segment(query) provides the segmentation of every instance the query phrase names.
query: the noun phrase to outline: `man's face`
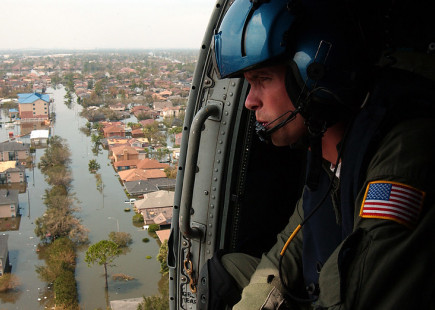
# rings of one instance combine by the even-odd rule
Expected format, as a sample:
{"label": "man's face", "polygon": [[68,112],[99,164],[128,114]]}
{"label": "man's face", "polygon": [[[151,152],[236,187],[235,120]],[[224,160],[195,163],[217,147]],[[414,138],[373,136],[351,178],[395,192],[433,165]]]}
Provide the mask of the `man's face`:
{"label": "man's face", "polygon": [[[244,72],[245,79],[250,83],[251,88],[245,103],[246,108],[255,112],[257,121],[266,126],[266,129],[270,129],[286,119],[290,114],[287,114],[280,118],[279,117],[290,110],[294,112],[295,108],[287,94],[285,86],[285,66],[271,66]],[[295,119],[284,126],[272,134],[271,139],[272,143],[277,146],[284,146],[296,143],[304,134],[306,130],[302,116],[298,114]],[[280,119],[269,125],[265,125],[278,118]]]}

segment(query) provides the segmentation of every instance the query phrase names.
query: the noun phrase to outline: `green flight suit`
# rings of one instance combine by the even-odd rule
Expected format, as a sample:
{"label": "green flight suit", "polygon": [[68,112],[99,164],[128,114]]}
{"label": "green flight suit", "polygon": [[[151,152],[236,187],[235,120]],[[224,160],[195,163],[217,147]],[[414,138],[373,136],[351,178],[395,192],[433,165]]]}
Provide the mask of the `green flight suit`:
{"label": "green flight suit", "polygon": [[[435,119],[415,119],[405,121],[392,128],[382,141],[379,148],[369,163],[364,183],[354,204],[354,232],[344,240],[330,256],[321,270],[319,279],[320,293],[319,299],[315,303],[283,302],[278,276],[279,253],[289,236],[302,221],[302,200],[298,203],[297,208],[286,227],[277,237],[277,242],[268,253],[264,253],[257,267],[255,259],[249,264],[244,264],[242,259],[238,260],[238,254],[228,254],[222,262],[242,288],[247,281],[246,273],[252,272],[249,284],[243,288],[242,299],[232,308],[237,310],[246,309],[350,309],[354,310],[363,309],[379,310],[392,309],[435,309],[435,285],[431,284],[435,276],[435,205],[434,201],[435,183],[435,142]],[[372,218],[363,218],[359,215],[368,183],[379,180],[402,183],[425,192],[424,201],[417,225],[411,228],[392,220]],[[303,227],[284,254],[283,267],[285,279],[293,295],[306,297],[302,271],[302,259]],[[243,277],[238,276],[237,268],[245,269]]]}

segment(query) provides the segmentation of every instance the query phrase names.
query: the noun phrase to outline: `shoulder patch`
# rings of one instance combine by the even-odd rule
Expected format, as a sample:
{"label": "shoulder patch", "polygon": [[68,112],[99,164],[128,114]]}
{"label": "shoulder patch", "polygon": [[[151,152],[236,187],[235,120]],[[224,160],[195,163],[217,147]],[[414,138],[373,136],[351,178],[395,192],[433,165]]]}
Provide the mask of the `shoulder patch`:
{"label": "shoulder patch", "polygon": [[360,211],[360,217],[366,218],[389,219],[410,227],[414,227],[418,220],[425,197],[425,192],[401,183],[386,181],[375,181],[368,184]]}

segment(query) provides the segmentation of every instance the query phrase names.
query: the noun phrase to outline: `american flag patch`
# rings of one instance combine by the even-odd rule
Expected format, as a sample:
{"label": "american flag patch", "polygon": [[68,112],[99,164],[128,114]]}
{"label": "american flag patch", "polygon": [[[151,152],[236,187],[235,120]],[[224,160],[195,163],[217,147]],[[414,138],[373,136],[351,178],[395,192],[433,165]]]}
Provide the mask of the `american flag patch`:
{"label": "american flag patch", "polygon": [[376,218],[393,220],[407,226],[412,227],[417,223],[425,196],[425,192],[419,190],[407,185],[395,182],[381,181],[376,181],[368,184],[360,212],[360,216],[364,218]]}

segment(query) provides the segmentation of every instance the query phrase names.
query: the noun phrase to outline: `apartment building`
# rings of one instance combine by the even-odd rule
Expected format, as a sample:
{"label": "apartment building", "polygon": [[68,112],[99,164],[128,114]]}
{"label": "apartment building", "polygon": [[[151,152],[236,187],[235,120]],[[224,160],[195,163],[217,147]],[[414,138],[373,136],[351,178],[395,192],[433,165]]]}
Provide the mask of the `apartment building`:
{"label": "apartment building", "polygon": [[49,120],[49,109],[50,99],[48,94],[41,94],[36,92],[34,93],[24,93],[18,94],[19,110],[19,115],[22,121],[34,121]]}

